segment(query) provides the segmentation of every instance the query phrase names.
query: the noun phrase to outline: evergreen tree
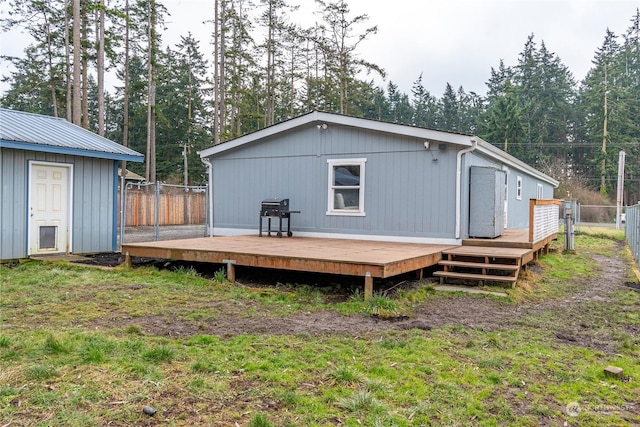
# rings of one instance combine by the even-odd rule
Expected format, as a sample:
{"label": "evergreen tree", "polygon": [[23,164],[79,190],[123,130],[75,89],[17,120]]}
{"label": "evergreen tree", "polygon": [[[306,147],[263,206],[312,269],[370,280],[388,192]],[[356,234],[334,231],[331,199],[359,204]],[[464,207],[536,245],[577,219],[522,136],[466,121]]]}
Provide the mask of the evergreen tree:
{"label": "evergreen tree", "polygon": [[324,52],[328,73],[336,80],[339,96],[339,113],[344,114],[349,114],[351,90],[358,74],[362,71],[370,72],[374,71],[384,77],[384,70],[376,65],[359,58],[356,52],[359,45],[371,35],[377,33],[377,26],[370,27],[356,33],[358,27],[368,21],[369,17],[365,14],[350,17],[351,10],[345,0],[339,0],[332,2],[325,2],[321,0],[316,0],[323,8],[321,12],[325,24],[326,34],[318,41]]}
{"label": "evergreen tree", "polygon": [[574,81],[569,71],[553,53],[549,52],[543,42],[539,50],[534,40],[534,35],[530,35],[520,56],[514,75],[514,80],[517,91],[525,136],[523,143],[528,154],[524,160],[533,166],[540,166],[550,158],[566,150],[568,143],[572,137],[571,130],[571,112],[574,96]]}
{"label": "evergreen tree", "polygon": [[414,113],[411,123],[412,124],[419,127],[430,128],[435,128],[436,126],[439,113],[438,108],[438,100],[427,91],[422,82],[422,72],[417,80],[413,83],[412,90],[412,102]]}
{"label": "evergreen tree", "polygon": [[158,78],[158,148],[158,174],[160,179],[189,185],[192,181],[201,182],[205,171],[195,151],[206,148],[210,142],[210,137],[207,130],[209,114],[205,100],[208,96],[206,85],[207,63],[204,59],[197,42],[190,33],[182,37],[175,50],[168,49],[163,58],[162,74]]}
{"label": "evergreen tree", "polygon": [[493,93],[492,101],[484,112],[480,127],[481,137],[509,153],[523,160],[528,157],[524,143],[525,137],[522,114],[515,89],[508,79],[499,87],[496,83]]}
{"label": "evergreen tree", "polygon": [[447,82],[444,94],[440,102],[441,104],[441,113],[437,123],[438,128],[445,131],[458,132],[459,130],[459,109],[457,95],[450,83]]}
{"label": "evergreen tree", "polygon": [[589,71],[582,84],[580,91],[580,103],[581,115],[585,118],[579,136],[590,149],[584,151],[577,161],[583,169],[582,174],[592,178],[599,177],[599,186],[601,193],[606,194],[611,190],[612,181],[616,176],[618,151],[611,148],[611,143],[619,146],[620,142],[619,136],[624,125],[625,109],[623,79],[624,71],[620,57],[621,50],[615,34],[607,29],[603,44],[597,51],[593,61],[594,67]]}
{"label": "evergreen tree", "polygon": [[631,20],[631,24],[624,35],[624,42],[622,48],[622,61],[624,66],[623,81],[624,93],[627,105],[625,117],[625,126],[622,132],[624,136],[624,149],[627,153],[626,172],[628,183],[625,187],[625,202],[630,205],[640,200],[640,74],[640,9],[636,9],[636,13]]}

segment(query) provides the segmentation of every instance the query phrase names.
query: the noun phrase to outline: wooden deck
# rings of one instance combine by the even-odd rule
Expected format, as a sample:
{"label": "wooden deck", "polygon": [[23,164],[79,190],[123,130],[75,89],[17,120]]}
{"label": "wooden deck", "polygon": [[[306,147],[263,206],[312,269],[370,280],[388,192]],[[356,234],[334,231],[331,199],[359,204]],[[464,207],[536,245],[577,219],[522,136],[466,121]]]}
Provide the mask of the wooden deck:
{"label": "wooden deck", "polygon": [[213,237],[140,243],[123,244],[122,253],[132,256],[199,262],[227,264],[229,279],[235,280],[235,266],[244,266],[345,275],[365,277],[365,296],[372,292],[372,278],[387,278],[416,270],[421,278],[422,269],[436,265],[443,260],[443,252],[450,261],[463,255],[478,256],[486,260],[507,258],[516,259],[515,264],[519,267],[534,259],[537,247],[545,247],[544,242],[528,243],[528,234],[515,230],[508,230],[503,237],[496,239],[466,239],[463,246],[438,245],[339,239],[296,237],[287,238],[248,236]]}
{"label": "wooden deck", "polygon": [[357,276],[365,277],[365,295],[372,293],[372,278],[386,278],[413,271],[418,271],[436,264],[441,260],[443,250],[452,247],[448,245],[433,245],[355,240],[295,237],[283,237],[235,236],[231,237],[213,237],[144,243],[123,244],[121,252],[133,256],[200,262],[228,264],[228,275],[231,280],[235,279],[234,266],[245,266]]}
{"label": "wooden deck", "polygon": [[440,260],[442,250],[451,247],[447,245],[431,245],[353,240],[296,237],[286,238],[247,236],[202,238],[156,242],[123,244],[122,252],[134,256],[190,261],[217,263],[232,263],[236,265],[359,276],[371,275],[372,277],[385,278],[435,265]]}

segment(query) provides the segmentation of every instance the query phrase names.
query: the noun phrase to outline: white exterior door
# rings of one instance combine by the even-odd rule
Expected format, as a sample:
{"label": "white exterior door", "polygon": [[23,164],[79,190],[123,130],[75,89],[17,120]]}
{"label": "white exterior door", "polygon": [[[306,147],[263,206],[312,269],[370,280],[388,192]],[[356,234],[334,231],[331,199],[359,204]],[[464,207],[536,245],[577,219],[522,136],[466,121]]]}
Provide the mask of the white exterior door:
{"label": "white exterior door", "polygon": [[70,198],[71,166],[51,163],[30,162],[29,207],[29,255],[53,253],[70,253],[70,234],[69,229],[71,222]]}

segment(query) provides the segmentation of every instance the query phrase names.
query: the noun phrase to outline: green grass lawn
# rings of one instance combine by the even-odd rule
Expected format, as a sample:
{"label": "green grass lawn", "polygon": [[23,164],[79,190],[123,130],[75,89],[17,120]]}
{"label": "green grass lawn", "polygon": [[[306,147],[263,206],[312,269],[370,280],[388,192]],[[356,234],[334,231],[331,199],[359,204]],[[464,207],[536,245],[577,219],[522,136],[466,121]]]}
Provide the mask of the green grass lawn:
{"label": "green grass lawn", "polygon": [[[598,281],[612,281],[611,272],[598,262],[602,257],[623,258],[618,279],[631,280],[631,264],[618,240],[583,233],[576,237],[576,254],[556,250],[541,259],[526,279],[526,286],[509,291],[510,299],[434,292],[428,282],[413,284],[365,303],[358,294],[336,300],[332,290],[297,284],[281,284],[271,287],[248,287],[204,277],[188,267],[173,271],[146,268],[104,270],[60,263],[27,262],[0,268],[0,426],[90,426],[101,425],[126,426],[237,426],[423,426],[427,425],[536,426],[540,425],[625,426],[640,425],[640,294],[623,286],[598,287]],[[412,319],[443,303],[468,306],[481,305],[518,313],[491,326],[474,324],[472,319],[426,329],[397,329],[394,322],[379,321],[376,327],[356,331],[283,333],[272,326],[318,318],[372,321],[370,316],[401,315]],[[624,379],[606,378],[603,369],[610,364],[624,369]],[[229,332],[203,333],[216,324],[229,325]],[[141,411],[148,404],[158,411],[152,418]],[[578,403],[579,413],[568,413],[566,405]],[[236,325],[252,325],[244,332]]]}

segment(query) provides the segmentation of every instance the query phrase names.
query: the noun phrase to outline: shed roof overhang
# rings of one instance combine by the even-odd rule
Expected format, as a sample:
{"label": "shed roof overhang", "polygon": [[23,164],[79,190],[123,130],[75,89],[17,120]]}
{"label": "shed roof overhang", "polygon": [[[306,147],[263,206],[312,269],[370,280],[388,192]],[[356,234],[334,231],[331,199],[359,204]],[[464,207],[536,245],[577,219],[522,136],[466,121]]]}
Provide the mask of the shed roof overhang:
{"label": "shed roof overhang", "polygon": [[216,145],[198,152],[201,158],[215,157],[216,155],[278,134],[292,129],[313,123],[319,125],[325,124],[330,125],[341,125],[412,137],[432,142],[440,142],[458,145],[464,148],[473,146],[473,140],[478,142],[476,149],[487,156],[515,169],[518,169],[554,186],[558,186],[558,181],[541,172],[485,141],[473,135],[455,133],[412,126],[354,117],[338,114],[317,111],[313,111],[305,114],[234,139],[224,143]]}
{"label": "shed roof overhang", "polygon": [[144,156],[140,155],[134,155],[119,153],[111,153],[107,152],[81,149],[76,148],[55,146],[28,142],[16,141],[0,140],[0,148],[10,148],[14,149],[34,151],[79,156],[115,160],[120,160],[136,162],[144,162]]}

